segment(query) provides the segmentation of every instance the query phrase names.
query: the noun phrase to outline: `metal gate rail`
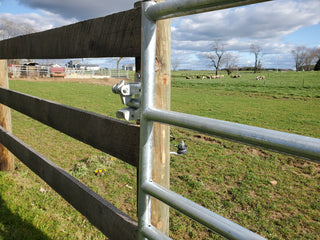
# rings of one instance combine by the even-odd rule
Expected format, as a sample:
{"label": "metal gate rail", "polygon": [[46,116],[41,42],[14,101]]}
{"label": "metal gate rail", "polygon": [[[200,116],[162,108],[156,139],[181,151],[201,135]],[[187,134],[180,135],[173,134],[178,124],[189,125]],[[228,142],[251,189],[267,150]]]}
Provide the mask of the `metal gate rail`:
{"label": "metal gate rail", "polygon": [[142,6],[142,46],[141,50],[142,64],[142,84],[140,138],[140,149],[138,210],[139,226],[138,232],[139,239],[171,239],[151,225],[151,196],[158,199],[228,239],[266,239],[239,225],[225,218],[153,182],[152,181],[153,126],[153,122],[158,122],[190,129],[228,139],[268,149],[309,159],[316,162],[320,162],[320,139],[313,138],[266,129],[229,122],[207,118],[176,112],[157,109],[154,108],[154,84],[156,33],[156,21],[162,19],[239,6],[268,1],[268,0],[173,0],[156,4],[152,1],[143,1]]}
{"label": "metal gate rail", "polygon": [[223,138],[263,148],[270,150],[279,152],[304,158],[320,163],[320,139],[282,132],[258,127],[251,126],[225,121],[176,112],[157,109],[146,109],[143,114],[148,120],[168,124],[185,128]]}

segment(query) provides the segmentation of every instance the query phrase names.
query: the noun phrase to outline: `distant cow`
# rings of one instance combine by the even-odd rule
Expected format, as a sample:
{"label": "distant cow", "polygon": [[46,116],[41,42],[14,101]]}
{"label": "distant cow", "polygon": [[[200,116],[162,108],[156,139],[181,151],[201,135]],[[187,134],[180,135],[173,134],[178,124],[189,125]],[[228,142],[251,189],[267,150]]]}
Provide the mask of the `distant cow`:
{"label": "distant cow", "polygon": [[238,74],[235,75],[231,75],[232,78],[240,78],[242,76]]}
{"label": "distant cow", "polygon": [[265,76],[261,75],[263,76],[258,76],[257,75],[256,80],[261,80],[265,79]]}

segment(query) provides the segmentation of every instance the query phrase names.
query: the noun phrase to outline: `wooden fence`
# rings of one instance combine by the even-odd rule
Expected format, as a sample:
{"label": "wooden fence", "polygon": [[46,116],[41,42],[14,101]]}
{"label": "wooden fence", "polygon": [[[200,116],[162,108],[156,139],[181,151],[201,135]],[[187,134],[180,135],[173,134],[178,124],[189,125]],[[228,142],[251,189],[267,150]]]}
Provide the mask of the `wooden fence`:
{"label": "wooden fence", "polygon": [[[138,6],[133,9],[104,17],[93,19],[46,31],[17,37],[0,42],[0,59],[47,59],[105,57],[135,57],[139,59],[141,44],[141,10]],[[131,124],[86,111],[67,106],[0,87],[0,103],[1,103],[72,137],[120,159],[136,167],[139,161],[139,127]],[[59,167],[23,142],[2,127],[0,127],[0,142],[74,207],[110,239],[137,239],[138,223]]]}
{"label": "wooden fence", "polygon": [[[139,142],[141,137],[141,148],[139,198],[140,203],[139,230],[137,222],[121,211],[59,167],[10,133],[5,126],[0,127],[0,142],[46,182],[108,237],[112,239],[135,239],[139,236],[150,236],[155,239],[164,235],[150,224],[150,196],[160,200],[229,239],[261,239],[263,238],[174,193],[150,180],[152,173],[151,145],[153,140],[151,125],[155,122],[186,128],[235,141],[306,158],[319,162],[320,150],[320,140],[307,137],[217,120],[164,110],[158,106],[154,107],[150,96],[155,95],[152,89],[153,79],[149,78],[146,82],[142,81],[143,88],[148,93],[143,95],[144,99],[142,106],[141,120],[142,124],[141,131],[137,126],[100,115],[60,104],[0,87],[0,103],[5,105],[98,149],[114,156],[138,168],[139,163]],[[67,26],[47,31],[9,39],[0,42],[0,59],[45,59],[103,57],[136,57],[136,63],[140,66],[141,44],[141,8],[137,5],[134,9],[104,17],[81,22]],[[188,1],[171,1],[166,4],[158,4],[148,9],[150,20],[144,11],[142,16],[145,33],[142,44],[144,54],[142,60],[144,67],[143,76],[153,75],[154,71],[155,49],[151,49],[150,45],[155,44],[155,20],[173,16],[172,12],[178,11],[175,16],[180,16],[186,13],[198,12],[193,3],[197,2],[200,9],[212,10],[269,0],[263,0],[211,1],[210,9],[206,0],[199,1]],[[168,83],[167,74],[163,73],[162,81]],[[143,7],[152,4],[144,2]],[[144,27],[149,26],[149,32]],[[0,78],[4,75],[0,71]]]}

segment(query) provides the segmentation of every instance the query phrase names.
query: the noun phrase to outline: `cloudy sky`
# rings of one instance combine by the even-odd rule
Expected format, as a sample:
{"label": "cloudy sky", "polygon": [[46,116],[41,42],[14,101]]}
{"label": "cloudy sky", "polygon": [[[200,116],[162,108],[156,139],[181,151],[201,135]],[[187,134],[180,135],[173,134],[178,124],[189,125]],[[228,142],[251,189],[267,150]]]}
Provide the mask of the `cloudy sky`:
{"label": "cloudy sky", "polygon": [[[320,47],[320,0],[277,0],[273,1],[237,8],[172,19],[172,59],[179,62],[179,69],[210,69],[205,53],[210,52],[210,47],[215,39],[219,39],[224,45],[226,50],[238,56],[240,66],[253,65],[254,57],[250,52],[251,43],[261,46],[263,55],[262,60],[263,67],[294,68],[294,62],[290,51],[297,46],[303,45],[307,47]],[[40,31],[73,23],[78,21],[107,15],[132,8],[135,1],[129,0],[66,0],[62,1],[56,0],[0,0],[0,20],[5,19],[19,23],[20,22],[31,24],[36,29]],[[115,62],[102,60],[96,60],[107,67]]]}

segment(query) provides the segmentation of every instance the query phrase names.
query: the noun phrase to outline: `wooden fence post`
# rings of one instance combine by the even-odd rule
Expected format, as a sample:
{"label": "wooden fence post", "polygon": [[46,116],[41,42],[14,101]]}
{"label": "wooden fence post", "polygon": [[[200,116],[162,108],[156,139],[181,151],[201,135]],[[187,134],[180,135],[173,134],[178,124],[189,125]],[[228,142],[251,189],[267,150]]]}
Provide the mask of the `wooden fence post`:
{"label": "wooden fence post", "polygon": [[[14,168],[14,160],[13,156],[10,151],[1,144],[0,145],[0,170],[3,171],[12,171]],[[11,118],[11,113],[10,108],[7,107],[1,104],[0,105],[0,126],[1,126],[5,129],[10,132],[12,131]],[[0,86],[6,88],[8,88],[8,73],[7,60],[0,60]]]}
{"label": "wooden fence post", "polygon": [[[170,110],[171,79],[171,63],[170,59],[171,43],[171,38],[170,19],[166,20],[161,20],[157,22],[157,36],[156,43],[157,41],[156,60],[155,85],[155,108]],[[153,181],[167,188],[170,187],[170,148],[169,142],[170,138],[170,130],[167,125],[155,123],[154,127],[153,175]],[[169,207],[161,202],[154,199],[152,202],[152,216],[151,221],[153,225],[166,234],[169,235]],[[161,2],[164,0],[159,0],[156,2]]]}

